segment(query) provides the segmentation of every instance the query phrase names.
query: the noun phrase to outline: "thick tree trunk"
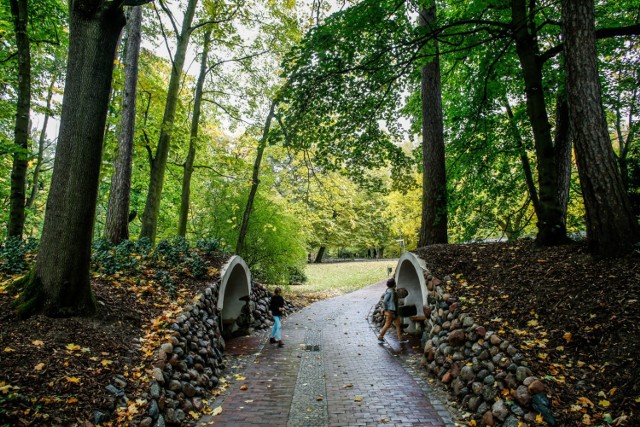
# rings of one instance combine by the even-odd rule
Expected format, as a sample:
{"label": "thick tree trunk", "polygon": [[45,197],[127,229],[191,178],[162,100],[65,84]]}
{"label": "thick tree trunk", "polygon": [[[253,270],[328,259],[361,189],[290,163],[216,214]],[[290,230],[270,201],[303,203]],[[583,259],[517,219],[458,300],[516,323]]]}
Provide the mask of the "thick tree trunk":
{"label": "thick tree trunk", "polygon": [[273,100],[267,118],[266,118],[262,137],[259,143],[253,168],[252,179],[252,184],[245,208],[236,246],[236,253],[241,254],[244,247],[244,243],[254,200],[256,195],[259,183],[259,174],[261,162],[264,150],[266,146],[269,132],[277,101]]}
{"label": "thick tree trunk", "polygon": [[36,163],[34,167],[32,178],[32,184],[30,190],[30,195],[26,203],[25,208],[28,209],[32,208],[35,201],[35,199],[40,188],[39,181],[43,162],[46,138],[46,132],[48,125],[49,118],[51,114],[51,106],[53,94],[53,89],[55,85],[57,77],[54,75],[48,89],[45,115],[43,121],[43,126],[39,137],[37,158],[36,159]]}
{"label": "thick tree trunk", "polygon": [[200,121],[202,99],[203,95],[203,88],[207,70],[207,63],[211,34],[211,29],[205,33],[203,44],[203,50],[201,59],[199,75],[196,86],[192,119],[188,154],[185,162],[183,178],[180,211],[178,227],[178,235],[184,237],[186,236],[187,221],[189,212],[190,194],[190,187],[196,151],[196,142],[198,137],[199,119]]}
{"label": "thick tree trunk", "polygon": [[189,0],[185,13],[180,34],[177,38],[177,45],[173,63],[162,125],[158,144],[151,168],[149,188],[142,220],[141,237],[145,237],[155,242],[162,190],[171,140],[184,64],[189,41],[192,30],[191,26],[198,0]]}
{"label": "thick tree trunk", "polygon": [[[422,142],[423,187],[422,194],[422,212],[421,225],[418,246],[423,246],[440,243],[448,243],[447,225],[448,227],[446,175],[441,92],[440,68],[437,42],[433,41],[433,60],[421,68],[422,122],[423,137]],[[430,27],[436,19],[436,7],[433,3],[429,8],[421,12],[421,24]]]}
{"label": "thick tree trunk", "polygon": [[322,259],[324,255],[326,248],[325,246],[321,246],[318,251],[318,252],[314,261],[314,263],[322,263]]}
{"label": "thick tree trunk", "polygon": [[602,104],[601,91],[598,77],[593,0],[563,0],[562,5],[563,31],[565,42],[566,78],[570,120],[575,143],[576,157],[586,210],[587,233],[590,249],[596,254],[604,256],[613,256],[630,251],[632,247],[640,238],[640,231],[616,164]]}
{"label": "thick tree trunk", "polygon": [[516,43],[516,51],[520,61],[523,73],[528,116],[531,123],[534,139],[537,162],[540,212],[537,225],[538,229],[537,242],[542,245],[554,245],[564,243],[566,239],[566,228],[562,220],[562,211],[558,203],[557,176],[555,154],[545,102],[543,87],[541,65],[538,59],[538,48],[536,35],[529,33],[527,13],[528,2],[524,0],[512,0],[512,20],[513,32]]}
{"label": "thick tree trunk", "polygon": [[128,226],[129,222],[130,196],[134,137],[135,129],[136,103],[138,75],[138,63],[141,38],[142,6],[136,6],[128,10],[127,33],[125,67],[125,80],[121,129],[118,144],[118,154],[116,160],[114,173],[112,177],[110,194],[105,227],[105,238],[115,245],[129,238]]}
{"label": "thick tree trunk", "polygon": [[76,0],[70,3],[70,35],[67,73],[59,133],[52,181],[45,214],[44,227],[35,269],[25,287],[19,309],[24,316],[37,309],[50,317],[61,317],[90,314],[95,311],[95,302],[91,291],[89,273],[92,235],[96,206],[104,129],[109,99],[116,45],[125,20],[121,7],[114,6],[113,2]]}
{"label": "thick tree trunk", "polygon": [[566,229],[566,219],[569,200],[572,165],[572,142],[570,128],[568,104],[567,105],[566,93],[562,91],[557,95],[556,108],[556,121],[554,141],[554,146],[556,162],[558,201],[562,216],[562,221]]}
{"label": "thick tree trunk", "polygon": [[25,211],[26,175],[28,162],[27,158],[29,149],[28,143],[31,96],[31,62],[29,37],[27,32],[28,18],[28,0],[10,0],[11,12],[13,19],[18,55],[18,84],[15,129],[15,141],[16,147],[13,157],[13,162],[11,176],[10,203],[9,221],[7,228],[7,236],[22,239],[25,219]]}

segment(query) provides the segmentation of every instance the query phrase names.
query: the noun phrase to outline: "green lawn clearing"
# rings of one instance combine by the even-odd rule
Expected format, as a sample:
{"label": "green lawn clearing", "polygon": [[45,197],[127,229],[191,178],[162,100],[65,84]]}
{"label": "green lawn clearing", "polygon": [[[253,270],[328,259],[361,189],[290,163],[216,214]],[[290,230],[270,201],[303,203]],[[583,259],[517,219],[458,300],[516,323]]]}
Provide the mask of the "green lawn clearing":
{"label": "green lawn clearing", "polygon": [[305,284],[288,286],[284,292],[286,298],[291,300],[298,304],[306,305],[312,302],[351,292],[366,286],[388,278],[387,268],[395,268],[398,260],[378,260],[380,261],[345,262],[322,264],[308,264],[305,270],[308,279]]}

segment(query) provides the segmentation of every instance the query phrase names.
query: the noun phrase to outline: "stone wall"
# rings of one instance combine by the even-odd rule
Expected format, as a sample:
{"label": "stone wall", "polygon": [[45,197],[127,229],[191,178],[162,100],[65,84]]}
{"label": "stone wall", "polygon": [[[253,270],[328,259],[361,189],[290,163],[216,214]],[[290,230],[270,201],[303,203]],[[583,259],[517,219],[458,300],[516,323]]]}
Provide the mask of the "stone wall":
{"label": "stone wall", "polygon": [[[222,334],[220,312],[218,306],[220,282],[211,284],[203,293],[195,297],[192,305],[185,306],[183,310],[167,328],[168,339],[156,350],[150,390],[144,398],[149,402],[148,412],[140,425],[144,427],[153,426],[162,427],[166,425],[196,425],[188,413],[195,410],[197,412],[203,408],[203,400],[210,396],[210,390],[216,388],[224,369],[223,353],[225,346],[225,339]],[[245,298],[241,312],[236,320],[237,328],[232,328],[234,335],[247,334],[270,327],[274,323],[268,309],[268,304],[271,294],[262,284],[252,283],[250,298]],[[292,311],[296,308],[287,302],[287,309]]]}
{"label": "stone wall", "polygon": [[[545,385],[533,375],[524,356],[515,345],[504,339],[495,331],[488,330],[460,308],[460,302],[455,296],[445,292],[444,284],[451,284],[449,276],[443,278],[444,282],[432,276],[427,269],[418,273],[424,274],[429,295],[428,304],[423,307],[425,318],[421,339],[424,355],[423,366],[445,386],[453,397],[461,403],[461,409],[466,412],[481,425],[516,427],[524,425],[536,425],[536,418],[539,414],[551,425],[555,425],[555,421],[549,412],[550,403],[545,393]],[[380,328],[384,322],[381,312],[382,299],[374,309],[372,319]],[[402,295],[402,282],[398,281],[398,294]]]}

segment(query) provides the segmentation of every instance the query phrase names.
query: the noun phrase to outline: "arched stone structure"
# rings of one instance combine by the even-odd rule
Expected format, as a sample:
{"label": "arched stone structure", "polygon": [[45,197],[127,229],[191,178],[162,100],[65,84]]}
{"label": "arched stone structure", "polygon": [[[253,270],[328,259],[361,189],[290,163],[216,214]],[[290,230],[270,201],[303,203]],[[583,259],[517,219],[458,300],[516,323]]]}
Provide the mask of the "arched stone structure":
{"label": "arched stone structure", "polygon": [[[222,268],[221,273],[222,280],[219,288],[217,308],[218,308],[222,322],[222,327],[224,335],[231,334],[239,328],[236,321],[242,312],[242,308],[249,303],[251,291],[251,276],[250,271],[246,263],[240,256],[234,255],[228,261]],[[230,326],[232,330],[228,330]]]}
{"label": "arched stone structure", "polygon": [[[404,301],[405,306],[415,305],[418,317],[423,315],[423,307],[428,305],[428,291],[424,274],[427,270],[425,261],[410,252],[405,252],[399,259],[395,272],[395,278],[398,288],[404,288],[409,292]],[[416,323],[409,318],[403,318],[401,322],[409,324],[407,332],[417,332]]]}

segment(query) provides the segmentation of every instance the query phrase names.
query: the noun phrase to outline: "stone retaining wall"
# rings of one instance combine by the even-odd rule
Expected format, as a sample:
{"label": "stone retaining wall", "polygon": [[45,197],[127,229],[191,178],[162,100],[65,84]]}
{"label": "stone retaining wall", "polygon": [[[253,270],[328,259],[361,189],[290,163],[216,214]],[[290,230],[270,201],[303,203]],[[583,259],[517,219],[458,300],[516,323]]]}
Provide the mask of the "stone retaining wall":
{"label": "stone retaining wall", "polygon": [[[220,282],[214,282],[201,294],[196,296],[192,305],[185,306],[183,310],[167,328],[169,339],[156,350],[150,390],[144,397],[149,403],[147,413],[140,423],[142,427],[173,425],[196,425],[188,412],[203,409],[203,398],[210,396],[210,390],[216,388],[224,369],[223,356],[225,341],[221,328],[222,319],[218,302],[223,296],[219,296]],[[232,336],[251,333],[256,330],[266,329],[272,325],[273,321],[268,309],[271,294],[262,284],[252,283],[250,297],[243,297],[244,304],[232,328]],[[287,302],[287,309],[291,311],[297,309]]]}
{"label": "stone retaining wall", "polygon": [[[497,332],[488,330],[460,308],[460,302],[455,296],[445,292],[444,284],[451,284],[451,279],[447,276],[443,278],[444,282],[434,277],[426,269],[418,273],[424,275],[428,291],[428,303],[422,307],[426,319],[423,325],[422,341],[425,368],[445,386],[453,397],[461,403],[461,409],[470,413],[472,418],[478,421],[478,425],[514,427],[525,425],[536,425],[536,417],[539,413],[550,425],[555,425],[555,421],[549,412],[550,403],[545,393],[545,384],[532,375],[524,356],[515,345],[499,336]],[[381,313],[382,297],[373,312],[373,322],[380,326],[385,322]],[[398,280],[399,296],[403,295],[403,282]]]}

